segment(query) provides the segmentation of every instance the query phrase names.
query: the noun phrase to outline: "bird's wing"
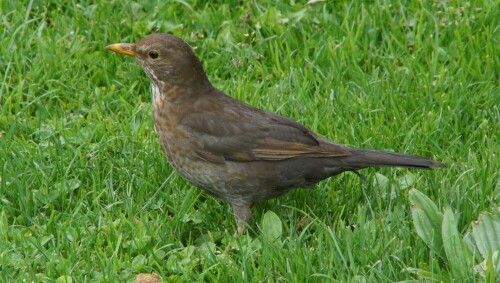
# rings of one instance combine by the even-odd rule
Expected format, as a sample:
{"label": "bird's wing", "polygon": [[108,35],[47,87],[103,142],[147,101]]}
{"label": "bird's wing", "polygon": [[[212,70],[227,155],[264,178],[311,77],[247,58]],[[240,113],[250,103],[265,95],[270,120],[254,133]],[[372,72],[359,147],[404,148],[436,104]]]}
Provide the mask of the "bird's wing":
{"label": "bird's wing", "polygon": [[333,143],[316,135],[307,128],[291,120],[272,113],[262,111],[239,102],[226,107],[214,106],[215,110],[208,107],[201,107],[201,110],[195,110],[187,115],[182,119],[181,126],[197,139],[198,148],[195,152],[200,158],[213,162],[223,162],[227,160],[236,161],[281,160],[293,158],[346,156],[351,154],[345,146]]}

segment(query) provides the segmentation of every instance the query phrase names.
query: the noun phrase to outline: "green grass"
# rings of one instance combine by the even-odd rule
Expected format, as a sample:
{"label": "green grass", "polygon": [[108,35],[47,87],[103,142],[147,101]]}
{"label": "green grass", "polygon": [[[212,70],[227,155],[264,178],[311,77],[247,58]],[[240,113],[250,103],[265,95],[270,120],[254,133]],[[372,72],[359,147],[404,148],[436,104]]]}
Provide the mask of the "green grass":
{"label": "green grass", "polygon": [[[141,4],[130,1],[64,1],[0,1],[0,282],[52,282],[69,278],[76,282],[92,281],[109,282],[133,281],[136,274],[156,272],[166,281],[316,282],[320,281],[381,282],[417,279],[416,275],[404,271],[408,266],[446,273],[446,268],[418,236],[412,224],[407,189],[416,188],[431,198],[441,210],[451,206],[459,218],[458,231],[465,232],[482,211],[500,212],[500,20],[500,5],[495,1],[325,1],[306,5],[299,1],[160,1]],[[449,164],[447,169],[428,171],[400,169],[363,170],[369,181],[363,182],[352,173],[318,183],[315,190],[298,190],[282,198],[256,204],[251,230],[242,237],[234,240],[235,223],[228,205],[197,190],[174,172],[164,158],[156,138],[151,114],[150,83],[136,62],[103,49],[106,45],[119,42],[134,42],[149,33],[161,31],[180,36],[193,46],[213,84],[236,98],[296,120],[329,139],[352,146],[400,151],[425,156]],[[266,211],[275,211],[283,225],[283,235],[275,242],[267,241],[259,227]],[[380,176],[387,177],[388,183],[376,182]]]}

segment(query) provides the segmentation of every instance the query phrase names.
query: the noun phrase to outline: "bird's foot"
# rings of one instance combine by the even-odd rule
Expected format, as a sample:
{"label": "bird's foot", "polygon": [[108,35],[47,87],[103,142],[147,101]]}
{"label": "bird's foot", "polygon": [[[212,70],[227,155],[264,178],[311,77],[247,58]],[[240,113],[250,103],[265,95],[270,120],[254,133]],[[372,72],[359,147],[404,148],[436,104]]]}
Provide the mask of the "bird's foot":
{"label": "bird's foot", "polygon": [[242,235],[245,230],[248,221],[251,219],[252,215],[251,210],[251,206],[250,204],[238,205],[232,204],[233,211],[235,215],[237,226],[237,230],[235,234],[234,233],[234,237],[238,237]]}

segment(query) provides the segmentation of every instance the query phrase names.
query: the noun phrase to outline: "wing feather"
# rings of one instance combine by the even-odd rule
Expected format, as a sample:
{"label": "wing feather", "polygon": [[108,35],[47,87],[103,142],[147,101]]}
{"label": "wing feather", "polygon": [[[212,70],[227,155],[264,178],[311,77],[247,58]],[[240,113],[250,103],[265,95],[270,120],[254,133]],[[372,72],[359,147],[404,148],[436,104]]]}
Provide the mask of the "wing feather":
{"label": "wing feather", "polygon": [[[225,103],[208,107],[201,102],[193,107],[193,111],[184,117],[181,122],[182,127],[187,131],[196,136],[198,148],[195,153],[199,158],[216,163],[220,163],[227,160],[244,162],[269,160],[274,161],[294,158],[346,156],[351,154],[345,146],[333,143],[318,136],[304,126],[287,118],[271,113],[256,109],[239,101],[237,105],[232,98],[225,96],[229,100]],[[229,107],[224,107],[228,103],[234,103]]]}

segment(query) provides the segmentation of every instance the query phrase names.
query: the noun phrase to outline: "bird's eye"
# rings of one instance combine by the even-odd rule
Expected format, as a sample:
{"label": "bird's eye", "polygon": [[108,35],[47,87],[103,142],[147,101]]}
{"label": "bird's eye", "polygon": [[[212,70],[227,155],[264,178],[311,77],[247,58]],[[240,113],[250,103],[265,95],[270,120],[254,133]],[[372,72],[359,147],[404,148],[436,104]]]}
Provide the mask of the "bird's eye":
{"label": "bird's eye", "polygon": [[150,50],[148,54],[149,56],[149,57],[153,59],[157,59],[159,57],[159,53],[157,51],[153,50],[151,52]]}

